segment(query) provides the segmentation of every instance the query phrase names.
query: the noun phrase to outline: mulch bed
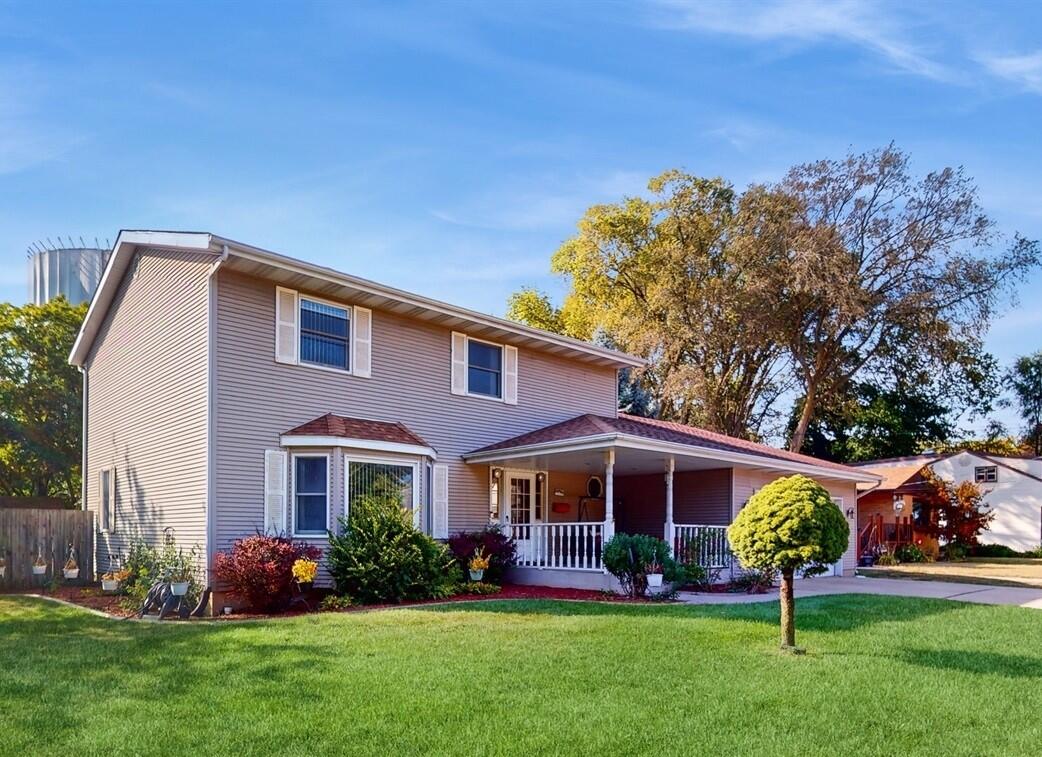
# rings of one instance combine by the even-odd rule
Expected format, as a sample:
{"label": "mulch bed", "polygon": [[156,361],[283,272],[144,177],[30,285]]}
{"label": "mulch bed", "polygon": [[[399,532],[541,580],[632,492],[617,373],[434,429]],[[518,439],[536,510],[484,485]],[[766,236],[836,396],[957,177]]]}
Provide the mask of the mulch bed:
{"label": "mulch bed", "polygon": [[[364,605],[351,606],[337,612],[351,612],[423,605],[508,599],[513,600],[558,600],[633,603],[647,603],[653,600],[639,599],[592,590],[504,584],[500,593],[489,595],[457,595],[449,598],[414,601],[398,604]],[[16,594],[40,594],[69,602],[120,618],[133,617],[136,613],[125,609],[120,604],[122,597],[102,593],[100,587],[62,586],[52,590],[28,589],[9,593]],[[238,611],[228,615],[219,615],[206,619],[231,620],[261,619],[277,617],[291,617],[318,612],[317,608],[325,592],[316,589],[308,598],[311,608],[310,612],[301,605],[295,605],[285,612],[276,615],[243,611]]]}

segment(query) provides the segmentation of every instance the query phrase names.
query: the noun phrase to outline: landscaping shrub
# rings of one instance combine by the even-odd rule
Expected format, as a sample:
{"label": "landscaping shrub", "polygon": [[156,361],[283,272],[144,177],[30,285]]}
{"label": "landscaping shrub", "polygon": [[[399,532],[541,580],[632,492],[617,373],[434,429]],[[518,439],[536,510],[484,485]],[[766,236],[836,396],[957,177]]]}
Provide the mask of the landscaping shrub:
{"label": "landscaping shrub", "polygon": [[894,554],[899,563],[924,563],[932,561],[931,557],[918,546],[914,544],[906,544],[897,549]]}
{"label": "landscaping shrub", "polygon": [[1023,554],[1024,557],[1031,558],[1042,558],[1042,546],[1041,546],[1025,551]]}
{"label": "landscaping shrub", "polygon": [[189,584],[188,600],[191,604],[199,595],[201,588],[195,574],[199,551],[198,546],[193,546],[187,554],[177,546],[171,528],[164,533],[163,546],[158,549],[143,541],[137,540],[131,541],[126,557],[120,560],[124,568],[117,572],[121,579],[119,591],[126,596],[121,603],[127,609],[138,610],[153,584],[159,579],[187,580]]}
{"label": "landscaping shrub", "polygon": [[214,561],[214,569],[217,579],[227,585],[228,593],[247,602],[253,609],[265,612],[275,612],[285,608],[292,596],[294,580],[293,565],[300,557],[316,561],[322,554],[317,547],[293,541],[288,537],[262,534],[258,533],[234,542],[230,552],[216,554]]}
{"label": "landscaping shrub", "polygon": [[502,592],[502,586],[495,584],[481,581],[479,582],[463,582],[457,588],[458,594],[469,595],[493,595]]}
{"label": "landscaping shrub", "polygon": [[620,581],[625,592],[633,597],[642,597],[646,592],[648,567],[653,564],[661,565],[665,581],[683,580],[683,570],[669,557],[669,546],[665,541],[651,536],[639,534],[633,535],[619,532],[604,544],[602,558],[605,569]]}
{"label": "landscaping shrub", "polygon": [[330,534],[327,562],[339,593],[349,595],[361,603],[382,603],[445,597],[451,595],[462,577],[448,548],[415,528],[411,513],[402,508],[397,497],[373,495],[353,502],[349,519],[340,519],[340,534]]}
{"label": "landscaping shrub", "polygon": [[484,577],[485,582],[498,584],[502,583],[505,569],[514,564],[516,557],[516,543],[497,528],[489,527],[479,531],[464,531],[455,534],[448,539],[448,546],[460,570],[466,574],[470,560],[478,550],[489,559],[489,567],[485,570]]}
{"label": "landscaping shrub", "polygon": [[748,569],[739,573],[731,580],[730,585],[731,590],[751,594],[758,594],[765,593],[773,587],[777,578],[777,572],[772,569]]}
{"label": "landscaping shrub", "polygon": [[953,542],[945,545],[945,557],[948,561],[952,561],[956,562],[965,561],[968,555],[968,548],[963,543]]}
{"label": "landscaping shrub", "polygon": [[894,553],[884,552],[877,556],[875,563],[876,566],[893,566],[899,564],[899,560]]}
{"label": "landscaping shrub", "polygon": [[1009,558],[1028,556],[1029,553],[1020,553],[1005,545],[995,544],[978,544],[972,549],[974,556],[980,557]]}
{"label": "landscaping shrub", "polygon": [[320,603],[319,608],[322,611],[338,611],[350,608],[353,604],[353,600],[348,596],[343,596],[331,594],[324,597]]}

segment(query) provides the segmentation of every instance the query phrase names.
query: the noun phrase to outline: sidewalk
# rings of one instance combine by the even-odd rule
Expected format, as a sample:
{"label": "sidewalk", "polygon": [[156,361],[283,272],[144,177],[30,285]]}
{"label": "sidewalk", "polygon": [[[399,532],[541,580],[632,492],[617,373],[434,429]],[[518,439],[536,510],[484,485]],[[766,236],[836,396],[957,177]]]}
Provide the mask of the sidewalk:
{"label": "sidewalk", "polygon": [[[818,577],[796,581],[794,591],[796,598],[802,597],[851,593],[933,598],[988,604],[1018,606],[1042,610],[1042,589],[1010,587],[935,581],[842,577]],[[758,595],[736,594],[704,594],[688,592],[680,592],[679,601],[692,604],[729,604],[777,601],[778,597],[776,589],[769,593]]]}

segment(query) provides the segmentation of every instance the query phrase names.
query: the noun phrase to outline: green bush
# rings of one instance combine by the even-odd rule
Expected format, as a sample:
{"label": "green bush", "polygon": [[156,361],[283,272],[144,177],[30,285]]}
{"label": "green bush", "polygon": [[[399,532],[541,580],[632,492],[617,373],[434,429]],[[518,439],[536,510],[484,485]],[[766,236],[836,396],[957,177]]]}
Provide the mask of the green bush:
{"label": "green bush", "polygon": [[498,594],[502,591],[502,587],[493,583],[477,581],[475,582],[468,581],[460,584],[457,588],[458,593],[464,595],[478,595],[482,596]]}
{"label": "green bush", "polygon": [[955,542],[953,542],[946,545],[945,550],[945,556],[947,560],[955,562],[965,561],[967,559],[969,551],[965,545]]}
{"label": "green bush", "polygon": [[737,592],[744,592],[750,594],[760,594],[769,591],[775,584],[777,577],[777,572],[772,569],[748,569],[739,573],[731,580],[730,585],[731,590]]}
{"label": "green bush", "polygon": [[894,554],[898,561],[902,563],[925,563],[931,561],[931,557],[918,546],[914,544],[906,544],[897,549]]}
{"label": "green bush", "polygon": [[900,561],[894,553],[884,552],[877,556],[874,564],[877,566],[893,566],[898,565]]}
{"label": "green bush", "polygon": [[403,509],[396,497],[375,495],[353,502],[349,518],[340,520],[340,534],[329,534],[329,548],[326,559],[338,593],[347,595],[364,604],[440,598],[450,596],[462,577],[447,548],[414,527],[411,512]]}
{"label": "green bush", "polygon": [[652,566],[661,566],[665,581],[673,582],[684,578],[683,569],[670,558],[668,544],[663,540],[643,534],[632,535],[620,532],[616,534],[604,544],[602,558],[605,569],[620,581],[625,592],[634,597],[644,596],[648,587],[646,576]]}
{"label": "green bush", "polygon": [[978,557],[986,557],[1011,558],[1025,556],[1030,556],[1030,553],[1020,553],[1005,545],[995,544],[978,544],[973,549],[973,554]]}
{"label": "green bush", "polygon": [[353,600],[348,596],[342,596],[331,594],[323,598],[319,605],[319,610],[327,612],[344,610],[350,608],[353,604]]}

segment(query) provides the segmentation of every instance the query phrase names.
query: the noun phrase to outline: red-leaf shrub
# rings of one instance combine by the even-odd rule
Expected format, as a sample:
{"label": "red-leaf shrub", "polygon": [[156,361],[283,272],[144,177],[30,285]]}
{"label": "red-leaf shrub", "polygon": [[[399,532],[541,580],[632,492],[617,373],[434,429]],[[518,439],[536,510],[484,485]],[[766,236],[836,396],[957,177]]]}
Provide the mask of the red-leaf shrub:
{"label": "red-leaf shrub", "polygon": [[305,558],[318,561],[322,551],[317,547],[293,541],[287,537],[257,534],[234,542],[230,552],[216,554],[214,561],[215,574],[218,580],[227,585],[228,593],[246,601],[254,610],[272,612],[284,609],[292,595],[293,586],[292,565],[298,558]]}
{"label": "red-leaf shrub", "polygon": [[489,566],[484,575],[484,581],[492,583],[502,583],[505,568],[513,564],[516,557],[516,544],[497,528],[490,527],[480,531],[458,532],[449,538],[448,546],[464,574],[467,575],[469,561],[478,549],[489,559]]}

